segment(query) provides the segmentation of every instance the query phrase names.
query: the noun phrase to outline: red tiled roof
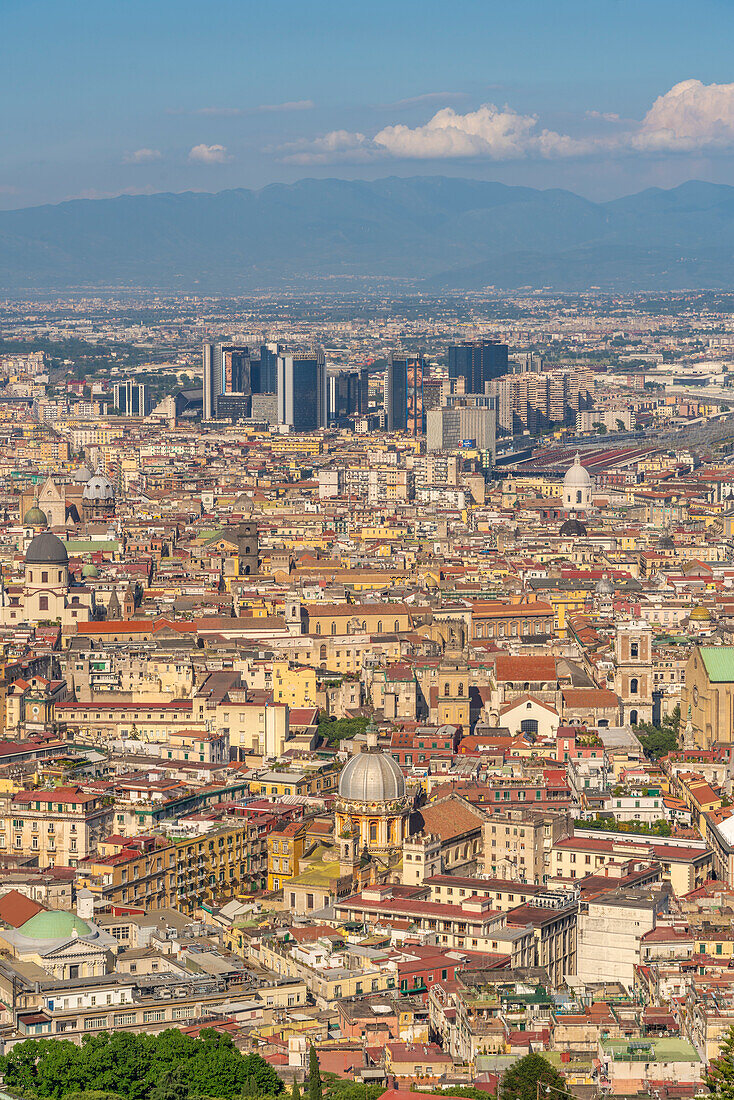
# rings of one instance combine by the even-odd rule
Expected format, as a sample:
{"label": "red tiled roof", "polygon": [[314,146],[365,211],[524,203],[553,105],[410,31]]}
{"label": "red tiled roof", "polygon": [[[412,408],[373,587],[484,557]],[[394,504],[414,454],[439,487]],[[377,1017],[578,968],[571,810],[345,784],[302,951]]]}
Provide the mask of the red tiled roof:
{"label": "red tiled roof", "polygon": [[44,911],[44,907],[13,888],[0,899],[0,921],[17,929],[37,913]]}

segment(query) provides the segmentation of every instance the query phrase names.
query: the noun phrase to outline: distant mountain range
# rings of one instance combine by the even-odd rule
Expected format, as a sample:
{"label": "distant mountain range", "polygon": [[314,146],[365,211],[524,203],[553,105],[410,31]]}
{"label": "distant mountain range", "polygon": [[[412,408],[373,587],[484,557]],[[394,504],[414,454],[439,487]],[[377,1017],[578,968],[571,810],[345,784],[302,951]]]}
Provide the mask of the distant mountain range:
{"label": "distant mountain range", "polygon": [[162,194],[75,201],[0,213],[0,292],[12,293],[131,287],[165,291],[222,294],[281,288],[355,289],[365,279],[386,290],[408,285],[427,290],[535,287],[562,290],[600,289],[630,291],[734,287],[734,187],[692,181],[671,190],[652,189],[615,201],[595,203],[563,190],[541,190],[445,177],[390,178],[373,181],[305,180],[289,185],[271,185],[258,191],[239,189],[215,193]]}

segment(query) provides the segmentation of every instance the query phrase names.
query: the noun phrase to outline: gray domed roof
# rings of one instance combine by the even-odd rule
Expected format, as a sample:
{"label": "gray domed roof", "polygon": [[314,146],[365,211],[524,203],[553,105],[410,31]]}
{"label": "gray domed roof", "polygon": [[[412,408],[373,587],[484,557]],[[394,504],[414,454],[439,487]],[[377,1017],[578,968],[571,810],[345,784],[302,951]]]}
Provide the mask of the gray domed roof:
{"label": "gray domed roof", "polygon": [[68,564],[68,554],[64,545],[58,537],[49,531],[43,531],[32,539],[26,552],[25,561],[26,565],[37,565],[41,564],[64,565]]}
{"label": "gray domed roof", "polygon": [[98,473],[89,479],[85,484],[82,495],[84,500],[101,501],[112,501],[115,495],[113,483],[106,476]]}
{"label": "gray domed roof", "polygon": [[74,472],[73,477],[74,481],[78,483],[86,483],[91,479],[93,475],[91,470],[84,466],[81,466]]}
{"label": "gray domed roof", "polygon": [[587,530],[584,524],[575,517],[567,519],[561,527],[559,532],[561,536],[580,537],[585,537],[587,534]]}
{"label": "gray domed roof", "polygon": [[605,574],[597,583],[595,587],[595,592],[599,595],[604,595],[606,596],[614,594],[614,586],[609,577]]}
{"label": "gray domed roof", "polygon": [[343,769],[339,777],[338,794],[341,799],[363,802],[390,802],[404,797],[406,792],[405,779],[397,762],[389,754],[377,751],[367,751],[352,756]]}

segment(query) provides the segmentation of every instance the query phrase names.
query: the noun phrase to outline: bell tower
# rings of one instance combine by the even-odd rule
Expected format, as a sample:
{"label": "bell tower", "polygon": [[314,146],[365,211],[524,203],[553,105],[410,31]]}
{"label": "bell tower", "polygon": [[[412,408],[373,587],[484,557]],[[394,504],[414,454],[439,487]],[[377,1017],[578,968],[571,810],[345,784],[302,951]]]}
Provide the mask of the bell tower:
{"label": "bell tower", "polygon": [[651,626],[645,621],[626,620],[617,624],[615,639],[615,690],[621,701],[622,719],[623,724],[635,724],[652,721],[653,705],[652,640]]}

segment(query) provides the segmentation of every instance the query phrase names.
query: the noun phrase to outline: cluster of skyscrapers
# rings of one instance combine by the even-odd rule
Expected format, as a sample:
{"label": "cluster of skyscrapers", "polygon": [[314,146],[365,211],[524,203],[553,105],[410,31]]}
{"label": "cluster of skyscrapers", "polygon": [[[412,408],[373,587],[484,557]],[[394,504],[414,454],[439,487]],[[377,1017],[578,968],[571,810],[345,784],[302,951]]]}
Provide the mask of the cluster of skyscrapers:
{"label": "cluster of skyscrapers", "polygon": [[[369,408],[367,367],[352,370],[328,370],[322,350],[299,355],[276,343],[264,343],[257,349],[221,342],[203,343],[203,415],[205,420],[252,418],[304,433],[370,414],[375,426],[416,436],[427,434],[429,450],[471,445],[491,449],[497,428],[509,433],[541,430],[549,425],[573,421],[578,412],[589,406],[589,372],[585,368],[549,370],[533,352],[509,362],[507,345],[490,337],[451,345],[448,349],[448,377],[431,377],[428,359],[422,355],[389,355],[384,376],[383,410]],[[146,405],[144,389],[129,382],[115,387],[115,404],[127,415],[139,415]]]}
{"label": "cluster of skyscrapers", "polygon": [[292,353],[277,343],[262,344],[256,353],[245,346],[206,341],[203,346],[203,416],[204,420],[255,418],[286,426],[295,431],[315,430],[341,418],[367,412],[367,370],[328,373],[324,356],[320,350],[309,354]]}

